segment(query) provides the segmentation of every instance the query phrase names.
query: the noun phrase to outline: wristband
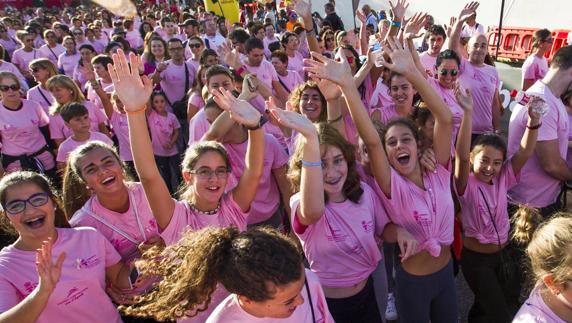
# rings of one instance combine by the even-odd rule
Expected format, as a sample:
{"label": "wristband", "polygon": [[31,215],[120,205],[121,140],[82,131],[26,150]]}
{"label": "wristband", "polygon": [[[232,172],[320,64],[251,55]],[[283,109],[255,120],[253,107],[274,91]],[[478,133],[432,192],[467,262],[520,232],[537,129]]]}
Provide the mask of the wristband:
{"label": "wristband", "polygon": [[397,21],[392,21],[391,23],[391,27],[393,27],[400,28],[401,26],[401,22]]}
{"label": "wristband", "polygon": [[343,116],[341,113],[340,116],[336,118],[331,120],[327,120],[328,125],[329,124],[337,122],[341,120],[342,120]]}
{"label": "wristband", "polygon": [[127,110],[125,111],[128,116],[139,115],[137,114],[145,113],[147,109],[148,108],[144,108],[134,111],[127,111]]}
{"label": "wristband", "polygon": [[313,162],[301,160],[301,163],[303,167],[322,167],[322,161],[317,162]]}
{"label": "wristband", "polygon": [[528,126],[527,124],[526,128],[530,130],[535,130],[539,129],[542,125],[542,122],[539,123],[539,124],[532,126]]}
{"label": "wristband", "polygon": [[243,75],[241,74],[247,70],[245,66],[243,64],[242,66],[237,69],[236,68],[236,73],[239,75]]}
{"label": "wristband", "polygon": [[260,129],[268,120],[267,118],[261,115],[261,116],[257,125],[252,127],[245,126],[246,129],[250,131],[252,131]]}

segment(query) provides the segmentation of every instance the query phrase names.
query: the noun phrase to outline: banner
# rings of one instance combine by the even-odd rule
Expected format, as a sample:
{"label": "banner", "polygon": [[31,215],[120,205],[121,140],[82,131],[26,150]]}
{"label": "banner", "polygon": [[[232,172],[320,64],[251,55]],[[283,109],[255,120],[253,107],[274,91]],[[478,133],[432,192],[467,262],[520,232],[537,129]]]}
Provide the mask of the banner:
{"label": "banner", "polygon": [[204,0],[204,3],[206,11],[211,11],[220,16],[224,16],[231,24],[234,23],[239,22],[239,5],[238,0],[219,0],[214,2],[211,0]]}

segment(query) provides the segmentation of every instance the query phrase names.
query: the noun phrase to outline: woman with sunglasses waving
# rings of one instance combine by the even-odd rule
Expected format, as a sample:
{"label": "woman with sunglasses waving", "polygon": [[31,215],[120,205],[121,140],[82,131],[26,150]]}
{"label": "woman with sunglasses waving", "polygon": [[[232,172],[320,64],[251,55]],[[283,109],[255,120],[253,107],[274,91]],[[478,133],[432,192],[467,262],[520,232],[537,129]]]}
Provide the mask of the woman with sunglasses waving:
{"label": "woman with sunglasses waving", "polygon": [[[141,61],[139,57],[130,53],[130,67],[122,51],[113,55],[114,65],[108,65],[116,92],[122,102],[128,117],[130,140],[136,169],[153,213],[156,219],[162,237],[168,246],[180,240],[183,232],[187,229],[196,230],[206,227],[221,227],[234,226],[242,230],[246,229],[246,217],[256,193],[263,169],[264,153],[264,133],[261,127],[261,115],[257,110],[245,101],[236,99],[229,91],[218,92],[215,96],[218,105],[229,111],[232,119],[248,128],[248,143],[244,171],[236,187],[226,194],[226,188],[230,170],[229,158],[225,149],[221,144],[210,141],[197,142],[187,149],[182,165],[183,178],[185,182],[182,195],[183,200],[177,201],[172,198],[155,163],[145,115],[146,108],[152,89],[152,83],[146,76],[140,77],[138,71]],[[213,300],[209,311],[218,303]]]}
{"label": "woman with sunglasses waving", "polygon": [[0,72],[0,91],[1,95],[0,118],[0,141],[2,145],[2,170],[9,172],[23,169],[34,170],[45,173],[55,178],[56,172],[54,157],[51,153],[48,144],[51,144],[48,127],[49,117],[39,104],[33,101],[21,99],[20,92],[20,84],[16,75],[9,72]]}
{"label": "woman with sunglasses waving", "polygon": [[417,253],[401,262],[396,274],[397,303],[401,322],[453,322],[457,320],[457,303],[451,256],[449,247],[453,240],[454,210],[450,185],[451,173],[450,165],[452,116],[450,111],[439,95],[429,84],[422,73],[416,68],[408,46],[389,40],[385,50],[393,63],[382,63],[385,67],[402,74],[413,84],[428,106],[435,118],[434,137],[434,148],[437,164],[435,172],[423,171],[418,160],[418,130],[408,119],[396,119],[388,123],[384,136],[380,138],[367,113],[360,99],[359,94],[348,77],[350,68],[344,57],[340,63],[315,55],[319,61],[306,61],[311,66],[306,69],[317,77],[329,79],[339,85],[347,101],[350,113],[367,148],[373,173],[382,192],[381,197],[392,221],[412,233],[418,244]]}
{"label": "woman with sunglasses waving", "polygon": [[57,197],[47,178],[37,173],[25,171],[8,174],[0,182],[0,203],[3,209],[0,220],[18,234],[16,242],[0,251],[0,322],[122,322],[119,314],[105,291],[106,281],[119,288],[130,289],[129,278],[131,270],[120,262],[121,257],[104,237],[93,228],[80,228],[70,229]]}

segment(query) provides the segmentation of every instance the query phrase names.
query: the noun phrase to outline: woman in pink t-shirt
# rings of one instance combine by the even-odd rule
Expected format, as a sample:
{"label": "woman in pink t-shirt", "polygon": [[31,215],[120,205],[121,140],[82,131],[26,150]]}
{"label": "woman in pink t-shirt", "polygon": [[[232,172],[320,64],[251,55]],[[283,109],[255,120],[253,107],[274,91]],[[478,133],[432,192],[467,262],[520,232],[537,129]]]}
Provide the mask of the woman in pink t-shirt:
{"label": "woman in pink t-shirt", "polygon": [[76,43],[75,39],[71,36],[65,36],[63,40],[63,45],[66,50],[65,52],[59,55],[58,59],[57,66],[60,72],[70,77],[73,77],[73,72],[75,67],[81,58],[80,54],[76,47]]}
{"label": "woman in pink t-shirt", "polygon": [[[306,69],[317,77],[329,79],[339,85],[346,99],[353,119],[368,151],[374,176],[383,194],[382,200],[392,221],[412,233],[418,244],[417,253],[402,262],[396,273],[397,302],[400,320],[406,322],[452,322],[457,320],[457,303],[450,249],[453,238],[454,209],[450,184],[451,173],[450,166],[452,121],[451,111],[440,96],[427,81],[421,71],[417,70],[408,46],[389,40],[386,50],[393,63],[384,62],[384,67],[405,75],[427,104],[435,119],[433,147],[437,164],[435,172],[423,171],[418,160],[418,132],[415,125],[405,119],[396,119],[388,124],[384,137],[380,138],[360,100],[359,94],[349,78],[349,65],[344,58],[339,62],[332,61],[320,55],[315,55],[318,61],[306,61],[311,66]],[[418,290],[426,290],[431,292],[421,294]]]}
{"label": "woman in pink t-shirt", "polygon": [[197,71],[197,76],[194,80],[193,85],[189,92],[189,96],[187,108],[187,119],[190,123],[190,121],[198,111],[204,107],[205,103],[202,95],[206,81],[206,71],[211,66],[204,65],[200,65]]}
{"label": "woman in pink t-shirt", "polygon": [[0,173],[17,171],[23,169],[29,169],[48,174],[52,178],[56,178],[54,157],[50,151],[52,143],[49,137],[48,125],[49,121],[48,115],[44,112],[40,105],[33,101],[21,99],[20,94],[20,84],[18,78],[11,72],[0,72],[0,91],[1,95],[0,108],[0,141],[2,145],[2,165]]}
{"label": "woman in pink t-shirt", "polygon": [[35,48],[34,43],[35,35],[22,30],[18,30],[17,37],[23,47],[15,50],[11,58],[11,62],[18,67],[23,75],[29,83],[33,82],[33,78],[29,70],[28,66],[31,61],[35,59],[43,57],[42,53],[37,49]]}
{"label": "woman in pink t-shirt", "polygon": [[[144,316],[150,314],[157,320],[174,320],[197,315],[197,310],[211,298],[219,283],[231,293],[214,311],[206,321],[210,323],[239,322],[249,323],[253,322],[268,323],[280,321],[286,323],[333,323],[323,292],[316,277],[311,272],[304,270],[300,253],[294,241],[271,228],[253,228],[241,233],[238,228],[228,228],[206,228],[199,231],[187,231],[178,243],[168,247],[164,251],[145,255],[142,268],[144,273],[148,272],[163,274],[164,278],[161,284],[144,300],[134,306],[125,308],[125,312],[131,315]],[[160,257],[164,260],[158,263],[154,257]],[[279,255],[279,262],[275,255]]]}
{"label": "woman in pink t-shirt", "polygon": [[336,322],[383,322],[380,313],[385,313],[385,309],[378,309],[375,293],[383,293],[382,299],[386,298],[384,290],[374,291],[371,276],[381,259],[378,243],[382,237],[388,240],[398,240],[402,249],[404,258],[408,258],[415,249],[415,241],[406,231],[391,224],[378,197],[367,184],[360,182],[356,167],[354,148],[334,127],[321,123],[316,127],[309,119],[295,112],[272,108],[271,112],[282,126],[289,127],[300,133],[290,164],[289,176],[296,194],[290,200],[292,212],[292,224],[294,231],[301,241],[311,269],[320,278],[330,310]]}
{"label": "woman in pink t-shirt", "polygon": [[31,61],[29,67],[33,77],[38,84],[27,91],[27,99],[34,101],[40,105],[48,115],[50,106],[56,101],[46,86],[47,81],[49,78],[58,74],[56,67],[48,58],[41,58]]}
{"label": "woman in pink t-shirt", "polygon": [[72,79],[65,75],[57,75],[52,77],[48,80],[46,85],[48,89],[52,94],[55,99],[54,103],[50,108],[51,121],[50,124],[50,135],[57,145],[58,145],[71,135],[71,130],[66,127],[59,113],[62,106],[68,103],[75,102],[82,104],[88,109],[91,125],[90,129],[108,135],[110,134],[105,124],[107,120],[105,114],[92,103],[86,100],[80,89]]}
{"label": "woman in pink t-shirt", "polygon": [[142,58],[144,64],[141,70],[145,75],[150,75],[154,73],[156,69],[159,64],[170,59],[167,50],[167,43],[160,37],[152,37],[147,43],[144,50]]}
{"label": "woman in pink t-shirt", "polygon": [[570,251],[572,244],[572,219],[569,214],[560,214],[543,223],[534,233],[534,226],[530,230],[515,232],[515,234],[532,237],[526,251],[530,264],[531,280],[535,281],[535,287],[514,318],[512,323],[563,323],[572,321],[572,292],[570,274],[572,267],[572,257]]}
{"label": "woman in pink t-shirt", "polygon": [[74,68],[72,76],[73,80],[77,83],[80,89],[85,93],[84,91],[86,83],[88,80],[85,70],[88,69],[92,69],[91,61],[97,54],[96,50],[92,45],[88,44],[82,44],[78,49],[81,58],[80,59]]}
{"label": "woman in pink t-shirt", "polygon": [[[494,134],[483,134],[476,138],[472,151],[470,151],[473,108],[473,99],[471,91],[464,92],[458,84],[454,91],[458,102],[464,110],[464,114],[457,142],[454,181],[456,191],[461,205],[464,240],[461,261],[463,275],[476,298],[469,314],[469,321],[509,322],[518,307],[518,301],[507,295],[503,286],[509,278],[502,276],[503,270],[502,266],[509,266],[500,254],[508,242],[509,220],[507,209],[507,191],[517,183],[521,169],[534,151],[539,127],[541,126],[540,115],[529,106],[529,121],[518,152],[506,161],[507,147],[501,136]],[[506,290],[511,294],[515,292]]]}
{"label": "woman in pink t-shirt", "polygon": [[91,228],[82,228],[70,229],[58,199],[48,181],[44,176],[31,172],[18,172],[5,176],[0,182],[0,201],[3,211],[0,219],[11,226],[19,234],[16,242],[0,251],[0,321],[21,322],[123,322],[105,291],[107,283],[115,287],[128,289],[131,285],[129,278],[131,269],[120,261],[120,257],[110,243],[98,232]]}
{"label": "woman in pink t-shirt", "polygon": [[533,36],[531,55],[526,59],[522,66],[522,90],[525,91],[530,87],[538,80],[542,79],[547,73],[549,68],[547,59],[544,57],[545,53],[550,51],[553,45],[554,40],[552,37],[552,33],[547,29],[536,30]]}

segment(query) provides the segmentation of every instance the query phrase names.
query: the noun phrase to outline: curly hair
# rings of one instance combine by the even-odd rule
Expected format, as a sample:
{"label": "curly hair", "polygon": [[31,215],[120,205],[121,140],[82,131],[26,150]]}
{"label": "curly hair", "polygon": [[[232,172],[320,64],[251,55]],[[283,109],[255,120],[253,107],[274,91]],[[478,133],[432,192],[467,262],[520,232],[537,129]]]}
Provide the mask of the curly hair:
{"label": "curly hair", "polygon": [[[336,147],[341,150],[348,167],[348,171],[346,180],[343,186],[343,193],[351,202],[358,203],[363,193],[360,182],[360,178],[356,168],[355,146],[350,143],[332,126],[326,123],[319,123],[316,125],[318,132],[318,137],[320,145],[332,147]],[[295,150],[291,157],[287,178],[289,178],[294,192],[299,192],[300,188],[302,164],[302,159],[303,149],[305,144],[304,140],[300,140],[301,136],[299,135],[296,141]],[[328,199],[327,194],[324,192],[325,200],[327,203]]]}
{"label": "curly hair", "polygon": [[324,96],[315,82],[311,81],[306,81],[305,83],[301,84],[294,89],[290,96],[289,101],[294,111],[298,113],[302,114],[300,110],[300,103],[303,92],[308,89],[313,89],[318,91],[322,105],[321,111],[317,122],[327,122],[327,102]]}
{"label": "curly hair", "polygon": [[161,321],[194,316],[207,308],[218,283],[222,284],[229,292],[245,297],[255,302],[261,302],[271,299],[276,291],[275,286],[283,286],[301,279],[303,270],[301,253],[294,242],[274,229],[266,227],[253,228],[241,233],[236,227],[218,228],[209,227],[198,231],[187,231],[177,243],[162,250],[155,248],[149,249],[137,263],[142,275],[151,275],[165,277],[149,294],[137,298],[134,305],[120,307],[121,311],[128,315],[143,317],[152,317]]}

